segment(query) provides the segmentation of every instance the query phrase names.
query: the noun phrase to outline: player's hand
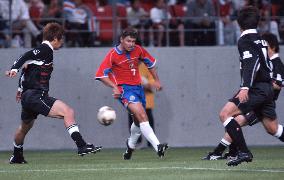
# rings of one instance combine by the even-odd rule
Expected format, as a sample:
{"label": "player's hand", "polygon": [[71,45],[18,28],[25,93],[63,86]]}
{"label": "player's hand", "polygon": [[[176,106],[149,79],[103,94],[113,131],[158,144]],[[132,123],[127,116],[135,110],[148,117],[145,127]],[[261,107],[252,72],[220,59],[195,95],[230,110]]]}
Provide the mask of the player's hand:
{"label": "player's hand", "polygon": [[10,70],[11,71],[6,71],[5,74],[6,76],[14,78],[12,77],[16,77],[17,73],[18,72],[14,71]]}
{"label": "player's hand", "polygon": [[272,83],[273,89],[277,90],[281,90],[281,85],[280,87],[277,83],[276,85],[276,82],[274,82]]}
{"label": "player's hand", "polygon": [[115,99],[119,99],[121,97],[121,93],[119,89],[116,87],[114,87],[113,90],[113,94],[112,94]]}
{"label": "player's hand", "polygon": [[162,86],[160,82],[161,81],[154,81],[156,82],[152,83],[152,85],[156,90],[157,91],[161,91],[162,90]]}
{"label": "player's hand", "polygon": [[241,103],[247,102],[249,98],[248,97],[248,89],[241,89],[236,97],[237,98],[238,98]]}
{"label": "player's hand", "polygon": [[16,96],[16,102],[19,103],[21,99],[22,93],[21,91],[17,91]]}

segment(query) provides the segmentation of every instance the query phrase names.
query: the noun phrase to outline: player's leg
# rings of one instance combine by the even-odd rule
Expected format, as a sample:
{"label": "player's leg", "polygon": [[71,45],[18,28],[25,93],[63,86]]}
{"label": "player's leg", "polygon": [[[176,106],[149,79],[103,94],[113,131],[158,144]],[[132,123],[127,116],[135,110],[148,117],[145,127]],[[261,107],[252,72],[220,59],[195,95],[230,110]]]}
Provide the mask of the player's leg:
{"label": "player's leg", "polygon": [[145,137],[152,145],[157,152],[158,150],[158,146],[160,143],[154,132],[149,123],[147,115],[145,110],[141,103],[131,103],[128,105],[128,109],[134,114],[136,120],[140,127],[140,129],[142,133]]}
{"label": "player's leg", "polygon": [[[151,108],[146,108],[146,113],[148,117],[149,123],[155,133],[154,119],[153,115],[152,110]],[[151,147],[151,143],[147,141],[147,146],[150,147]]]}
{"label": "player's leg", "polygon": [[252,161],[252,155],[247,147],[242,131],[241,127],[233,117],[234,117],[241,114],[241,112],[239,108],[232,102],[228,102],[223,108],[219,114],[221,122],[222,122],[227,132],[234,142],[239,149],[238,155],[236,160],[229,161],[228,163],[229,167],[231,165],[237,165],[244,161],[248,162]]}
{"label": "player's leg", "polygon": [[[218,145],[215,147],[213,151],[208,153],[205,157],[201,158],[204,160],[216,160],[225,159],[229,156],[235,156],[237,152],[237,148],[233,143],[232,145],[232,140],[228,133],[226,131],[225,133]],[[242,126],[246,125],[247,120],[246,120],[245,116],[241,115],[238,115],[235,119],[240,126]],[[227,147],[229,147],[229,153],[226,153],[226,155],[224,157],[222,156]]]}
{"label": "player's leg", "polygon": [[278,138],[283,142],[284,142],[283,126],[278,123],[277,116],[275,109],[276,107],[275,101],[270,102],[272,103],[268,103],[263,106],[262,111],[263,116],[262,123],[267,132],[272,135]]}
{"label": "player's leg", "polygon": [[[135,122],[134,117],[134,115],[130,113],[128,113],[128,117],[129,123],[128,122],[129,128],[129,129],[131,137],[130,138],[132,139],[133,143],[133,145],[136,145],[142,143],[142,135],[140,129],[139,124],[135,125],[134,122]],[[136,137],[140,134],[139,138],[137,140]],[[134,138],[133,139],[131,138],[133,134]],[[138,130],[139,128],[139,132]]]}
{"label": "player's leg", "polygon": [[[58,100],[55,100],[55,101],[51,107],[51,108],[48,114],[49,117],[59,118],[63,118],[64,120],[64,124],[67,130],[71,137],[74,141],[78,148],[78,155],[80,155],[82,156],[89,153],[94,153],[100,150],[102,148],[100,147],[96,147],[92,144],[90,144],[86,143],[81,134],[79,131],[79,128],[75,121],[74,110],[62,101]],[[47,97],[46,99],[43,99],[47,102],[46,103],[49,101]]]}
{"label": "player's leg", "polygon": [[142,104],[143,103],[131,103],[128,105],[128,109],[134,114],[135,118],[138,122],[140,127],[140,129],[145,138],[150,142],[155,150],[158,154],[159,158],[160,157],[164,156],[164,153],[168,146],[165,142],[165,144],[161,144],[155,134],[151,126],[150,126],[146,112]]}
{"label": "player's leg", "polygon": [[24,159],[23,151],[23,147],[24,141],[26,135],[33,126],[34,122],[34,119],[30,120],[28,120],[22,121],[21,125],[17,128],[14,137],[14,144],[13,142],[14,147],[13,154],[10,159],[10,164],[14,164],[15,163],[20,164],[24,164],[28,162]]}
{"label": "player's leg", "polygon": [[241,127],[235,119],[234,117],[241,114],[241,112],[235,104],[231,102],[228,102],[221,111],[219,115],[220,117],[220,119],[224,126],[227,132],[232,139],[239,147],[241,152],[249,152],[242,132]]}
{"label": "player's leg", "polygon": [[[141,139],[141,131],[139,125],[136,125],[134,119],[134,117],[132,117],[133,122],[132,123],[130,127],[130,137],[127,139],[126,144],[127,148],[124,154],[123,153],[123,158],[126,160],[130,160],[132,156],[132,154],[134,150],[136,147],[137,143],[139,139],[140,137]],[[133,116],[132,114],[131,116]]]}
{"label": "player's leg", "polygon": [[284,135],[283,126],[279,124],[277,119],[273,119],[265,117],[264,119],[263,117],[262,123],[267,132],[268,133],[279,139],[280,141],[284,142]]}
{"label": "player's leg", "polygon": [[[228,143],[228,144],[229,151],[228,152],[224,154],[223,158],[229,160],[235,159],[239,150],[237,145],[234,143],[232,139],[226,131],[224,138]],[[256,123],[257,121],[257,119],[254,113],[252,112],[251,112],[244,115],[239,115],[235,117],[235,119],[240,126],[242,127],[247,125],[251,123]]]}

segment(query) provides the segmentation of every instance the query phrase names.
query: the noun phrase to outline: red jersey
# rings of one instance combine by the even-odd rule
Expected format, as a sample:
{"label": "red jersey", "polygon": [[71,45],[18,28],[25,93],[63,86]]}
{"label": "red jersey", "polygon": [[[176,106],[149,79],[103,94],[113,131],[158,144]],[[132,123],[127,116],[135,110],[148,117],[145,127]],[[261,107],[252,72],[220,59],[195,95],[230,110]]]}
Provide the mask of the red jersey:
{"label": "red jersey", "polygon": [[145,49],[138,45],[135,45],[134,49],[132,51],[128,52],[123,51],[119,50],[117,47],[114,48],[107,54],[96,73],[96,75],[95,79],[99,80],[101,78],[108,77],[117,85],[124,84],[133,85],[137,85],[141,84],[141,80],[138,67],[139,63],[143,62],[149,69],[154,67],[156,63],[156,59],[153,58]]}

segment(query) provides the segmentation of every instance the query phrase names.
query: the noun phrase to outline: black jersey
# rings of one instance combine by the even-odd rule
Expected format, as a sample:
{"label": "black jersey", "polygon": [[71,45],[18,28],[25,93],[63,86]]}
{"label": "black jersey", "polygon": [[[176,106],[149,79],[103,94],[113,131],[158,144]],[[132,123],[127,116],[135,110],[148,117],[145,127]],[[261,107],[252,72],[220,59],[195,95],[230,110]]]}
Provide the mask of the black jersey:
{"label": "black jersey", "polygon": [[27,68],[24,68],[19,81],[19,86],[22,87],[23,91],[27,90],[28,89],[35,89],[44,91],[48,91],[49,89],[49,82],[53,68],[53,51],[52,47],[48,41],[44,41],[43,43],[36,48],[27,52],[21,56],[18,60],[15,61],[13,66],[10,68],[13,70],[17,70],[17,71],[22,67],[24,63],[28,64]]}
{"label": "black jersey", "polygon": [[238,42],[238,48],[240,56],[240,60],[241,82],[241,88],[250,88],[254,83],[261,82],[271,82],[271,78],[270,75],[272,68],[269,61],[267,50],[267,44],[260,36],[255,29],[244,30]]}
{"label": "black jersey", "polygon": [[[273,67],[272,78],[275,82],[275,83],[281,87],[283,86],[284,76],[284,65],[281,60],[279,56],[279,54],[274,54],[270,59],[272,63]],[[277,100],[280,92],[280,90],[274,90],[274,100]]]}

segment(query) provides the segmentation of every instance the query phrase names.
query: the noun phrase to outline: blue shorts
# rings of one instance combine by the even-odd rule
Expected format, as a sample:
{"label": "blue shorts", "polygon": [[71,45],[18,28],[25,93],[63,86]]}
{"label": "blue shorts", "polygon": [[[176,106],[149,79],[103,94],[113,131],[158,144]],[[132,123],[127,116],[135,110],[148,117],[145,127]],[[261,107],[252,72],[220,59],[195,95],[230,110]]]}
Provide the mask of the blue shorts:
{"label": "blue shorts", "polygon": [[141,103],[145,110],[146,108],[146,102],[145,97],[144,90],[143,86],[139,85],[124,85],[126,84],[118,86],[120,87],[122,92],[121,96],[119,100],[125,107],[127,107],[129,103]]}

